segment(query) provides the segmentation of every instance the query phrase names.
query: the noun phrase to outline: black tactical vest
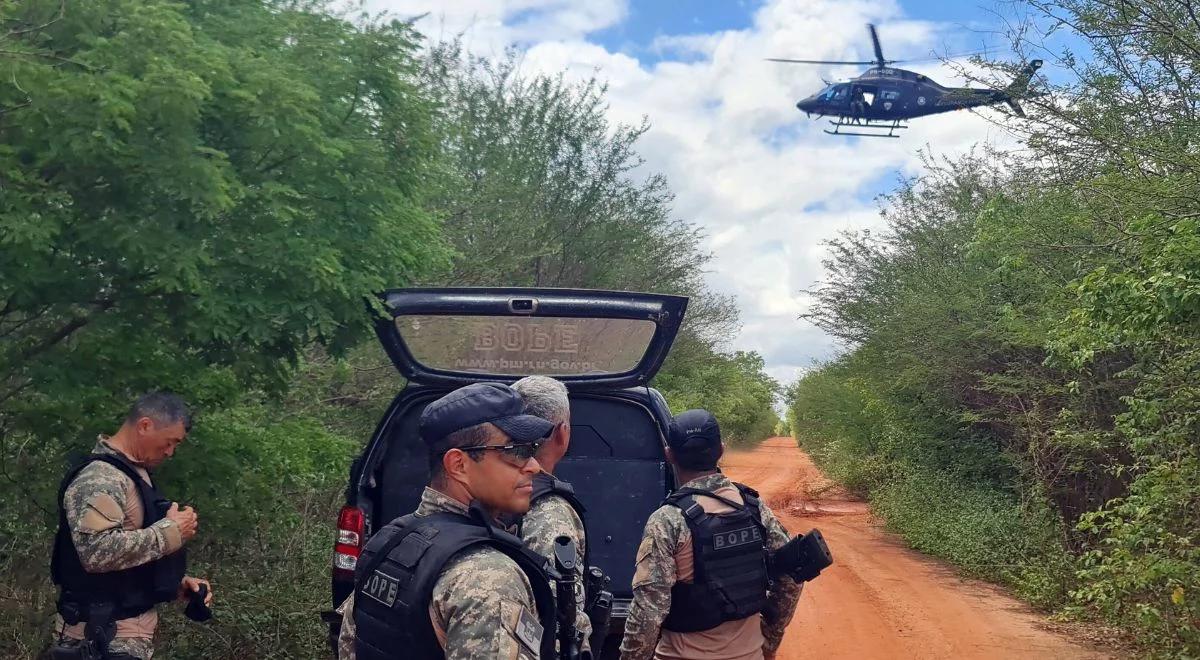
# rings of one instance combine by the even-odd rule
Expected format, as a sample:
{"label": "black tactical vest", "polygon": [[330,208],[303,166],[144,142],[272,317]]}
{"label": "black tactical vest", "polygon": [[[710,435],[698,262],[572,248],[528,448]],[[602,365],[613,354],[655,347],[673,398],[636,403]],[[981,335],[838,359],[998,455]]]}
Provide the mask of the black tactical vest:
{"label": "black tactical vest", "polygon": [[61,587],[57,610],[69,624],[87,619],[90,604],[112,604],[114,621],[139,615],[151,609],[158,603],[175,600],[186,569],[186,551],[181,549],[158,560],[123,570],[104,573],[88,573],[83,567],[72,539],[64,505],[64,496],[68,487],[84,467],[97,461],[106,463],[118,469],[136,485],[144,513],[143,528],[147,528],[162,519],[172,504],[160,494],[154,486],[143,479],[126,458],[112,454],[93,454],[69,471],[61,483],[58,496],[59,522],[51,563],[51,572],[54,583]]}
{"label": "black tactical vest", "polygon": [[[694,561],[694,577],[692,583],[677,582],[672,589],[671,607],[662,627],[677,632],[691,632],[708,630],[728,621],[740,620],[760,612],[766,605],[768,581],[765,529],[762,523],[757,493],[748,487],[735,483],[744,501],[744,505],[699,489],[682,488],[672,493],[665,503],[678,507],[683,513],[692,537]],[[697,494],[715,498],[734,508],[733,512],[718,515],[706,513],[696,500]]]}
{"label": "black tactical vest", "polygon": [[526,575],[533,590],[538,620],[543,629],[541,639],[524,639],[520,623],[517,635],[538,649],[542,658],[555,658],[555,619],[554,596],[550,588],[546,560],[527,548],[520,539],[491,525],[482,511],[474,506],[469,515],[438,513],[427,516],[407,515],[396,519],[378,531],[368,542],[359,560],[355,575],[354,612],[356,636],[355,647],[357,660],[390,660],[399,656],[421,660],[445,658],[444,653],[436,638],[428,612],[434,586],[448,560],[469,547],[486,545],[502,552],[514,561]]}
{"label": "black tactical vest", "polygon": [[564,498],[571,506],[583,521],[586,509],[575,493],[573,486],[569,483],[561,480],[546,472],[540,472],[533,477],[531,503],[548,494],[555,494]]}
{"label": "black tactical vest", "polygon": [[[551,494],[560,496],[571,506],[582,522],[586,521],[585,515],[586,509],[575,493],[573,486],[568,482],[563,481],[546,472],[540,472],[533,477],[531,500],[531,505],[540,498]],[[582,567],[586,570],[590,563],[590,544],[584,543],[585,550]],[[523,517],[519,525],[523,524]]]}

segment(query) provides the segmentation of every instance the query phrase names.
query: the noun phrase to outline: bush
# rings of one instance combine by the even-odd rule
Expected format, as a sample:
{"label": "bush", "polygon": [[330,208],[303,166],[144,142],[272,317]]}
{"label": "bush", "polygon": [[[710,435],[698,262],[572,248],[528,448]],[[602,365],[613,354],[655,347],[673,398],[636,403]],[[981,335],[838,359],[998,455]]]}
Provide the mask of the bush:
{"label": "bush", "polygon": [[914,414],[879,396],[877,388],[849,375],[862,367],[861,361],[847,359],[808,374],[789,389],[789,417],[799,443],[831,477],[869,501],[891,531],[898,533],[912,548],[950,561],[968,574],[1013,586],[1026,598],[1041,607],[1061,606],[1073,581],[1071,561],[1060,543],[1061,529],[1042,499],[1030,497],[1024,502],[998,478],[1008,472],[997,467],[999,459],[966,442],[950,448],[922,426]]}
{"label": "bush", "polygon": [[1101,539],[1098,547],[1083,556],[1078,574],[1080,586],[1072,595],[1080,605],[1138,630],[1144,639],[1165,653],[1185,654],[1188,649],[1200,648],[1200,550],[1185,520],[1196,520],[1200,498],[1200,460],[1193,456],[1174,464],[1163,464],[1149,471],[1133,483],[1129,496],[1110,502],[1106,508],[1084,517],[1080,529],[1096,533]]}
{"label": "bush", "polygon": [[897,532],[915,549],[948,560],[970,575],[1014,586],[1028,600],[1040,606],[1056,606],[1062,603],[1072,583],[1071,564],[1059,541],[1052,517],[1045,508],[1022,504],[1016,496],[992,486],[965,482],[949,474],[917,469],[903,472],[872,493],[871,500],[874,511],[884,519],[889,530]]}

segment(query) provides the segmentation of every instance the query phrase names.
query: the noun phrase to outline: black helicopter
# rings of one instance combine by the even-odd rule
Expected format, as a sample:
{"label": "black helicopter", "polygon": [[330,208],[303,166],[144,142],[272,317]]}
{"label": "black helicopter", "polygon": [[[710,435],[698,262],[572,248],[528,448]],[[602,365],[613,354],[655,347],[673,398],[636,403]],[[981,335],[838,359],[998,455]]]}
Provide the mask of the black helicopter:
{"label": "black helicopter", "polygon": [[[968,108],[1006,103],[1018,117],[1025,115],[1017,100],[1031,96],[1028,87],[1033,75],[1042,64],[1042,60],[1033,60],[1022,69],[1011,84],[1002,89],[949,88],[936,83],[925,75],[889,66],[899,61],[884,59],[875,26],[867,24],[875,52],[875,61],[826,61],[767,58],[771,61],[802,64],[873,65],[870,69],[850,81],[828,85],[825,89],[796,103],[796,107],[808,115],[836,117],[829,123],[835,128],[824,132],[835,135],[853,135],[871,137],[897,137],[895,130],[909,128],[902,122],[918,117]],[[858,132],[846,132],[842,128],[850,128]]]}

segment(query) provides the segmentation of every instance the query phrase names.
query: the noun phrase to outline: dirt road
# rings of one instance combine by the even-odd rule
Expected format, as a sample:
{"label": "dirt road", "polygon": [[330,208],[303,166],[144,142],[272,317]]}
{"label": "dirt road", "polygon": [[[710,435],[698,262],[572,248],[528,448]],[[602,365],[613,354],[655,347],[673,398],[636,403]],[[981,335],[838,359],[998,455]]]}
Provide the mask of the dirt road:
{"label": "dirt road", "polygon": [[865,504],[850,499],[822,475],[791,438],[773,438],[751,452],[731,452],[722,463],[730,477],[757,488],[791,533],[806,532],[815,526],[823,532],[836,563],[807,585],[777,660],[907,658],[1050,658],[1054,660],[1113,658],[1121,656],[1074,641],[1050,629],[1041,617],[994,586],[961,578],[947,565],[905,548],[898,539],[881,531]]}

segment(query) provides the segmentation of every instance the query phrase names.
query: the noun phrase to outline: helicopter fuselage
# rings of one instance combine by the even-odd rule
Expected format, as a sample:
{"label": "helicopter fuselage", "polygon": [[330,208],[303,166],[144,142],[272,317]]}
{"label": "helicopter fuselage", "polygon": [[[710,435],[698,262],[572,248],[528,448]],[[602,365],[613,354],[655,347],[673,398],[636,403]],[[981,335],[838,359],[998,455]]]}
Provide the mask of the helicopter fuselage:
{"label": "helicopter fuselage", "polygon": [[830,85],[820,92],[796,103],[798,109],[811,115],[843,117],[868,121],[894,122],[951,111],[1010,101],[1011,97],[1006,91],[991,89],[949,88],[941,86],[923,74],[888,66],[873,68],[849,81]]}

